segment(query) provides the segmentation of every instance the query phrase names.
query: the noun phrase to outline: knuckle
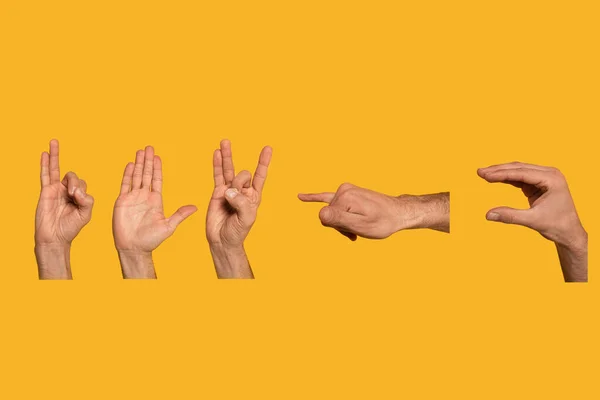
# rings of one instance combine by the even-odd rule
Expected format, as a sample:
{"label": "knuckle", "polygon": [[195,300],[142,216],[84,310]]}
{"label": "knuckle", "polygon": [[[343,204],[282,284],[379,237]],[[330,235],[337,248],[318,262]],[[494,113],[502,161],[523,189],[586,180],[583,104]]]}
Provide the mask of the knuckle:
{"label": "knuckle", "polygon": [[338,192],[344,192],[349,190],[354,187],[353,185],[347,182],[346,182],[342,184],[341,184],[338,189]]}
{"label": "knuckle", "polygon": [[553,168],[553,172],[557,177],[564,178],[564,174],[557,168]]}
{"label": "knuckle", "polygon": [[355,187],[351,187],[343,192],[341,195],[341,197],[346,199],[346,200],[354,198],[361,192],[358,191],[360,190]]}
{"label": "knuckle", "polygon": [[552,167],[551,172],[553,179],[558,182],[566,182],[566,178],[562,172],[558,169],[554,167]]}
{"label": "knuckle", "polygon": [[343,204],[345,204],[349,202],[353,195],[352,196],[352,192],[347,190],[348,191],[344,191],[338,194],[336,198],[336,203]]}

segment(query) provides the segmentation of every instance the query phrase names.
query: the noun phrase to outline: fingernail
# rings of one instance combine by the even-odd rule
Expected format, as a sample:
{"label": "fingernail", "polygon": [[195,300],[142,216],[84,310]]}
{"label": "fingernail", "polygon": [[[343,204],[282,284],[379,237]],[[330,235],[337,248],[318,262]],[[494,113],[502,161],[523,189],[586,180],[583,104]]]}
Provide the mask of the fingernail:
{"label": "fingernail", "polygon": [[487,214],[487,219],[491,221],[499,221],[500,219],[500,214],[499,214],[495,212],[491,212]]}
{"label": "fingernail", "polygon": [[225,194],[228,198],[233,199],[238,195],[238,190],[236,189],[228,189]]}

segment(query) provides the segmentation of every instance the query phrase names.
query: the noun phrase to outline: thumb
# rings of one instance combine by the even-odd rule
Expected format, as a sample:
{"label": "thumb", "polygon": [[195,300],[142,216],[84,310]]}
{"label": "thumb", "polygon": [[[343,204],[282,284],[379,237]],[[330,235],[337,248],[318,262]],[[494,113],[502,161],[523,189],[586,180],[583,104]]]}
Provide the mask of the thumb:
{"label": "thumb", "polygon": [[79,188],[76,188],[73,195],[75,201],[79,209],[80,214],[84,217],[85,220],[89,221],[91,218],[92,211],[94,203],[94,198],[90,195],[86,194],[84,191]]}
{"label": "thumb", "polygon": [[239,216],[242,221],[248,221],[251,216],[251,208],[247,198],[243,195],[235,188],[229,188],[225,194],[225,198],[232,208],[236,210]]}
{"label": "thumb", "polygon": [[180,207],[171,217],[167,219],[169,226],[174,230],[186,219],[197,211],[197,207],[193,205],[185,205],[187,206]]}
{"label": "thumb", "polygon": [[506,207],[499,207],[491,210],[487,212],[486,219],[492,221],[525,226],[531,228],[532,222],[532,211],[529,209],[525,210],[517,209]]}
{"label": "thumb", "polygon": [[359,216],[354,214],[349,213],[337,208],[331,206],[327,206],[322,208],[319,214],[319,218],[324,226],[334,228],[339,231],[343,231],[346,233],[351,234],[355,233],[359,225]]}

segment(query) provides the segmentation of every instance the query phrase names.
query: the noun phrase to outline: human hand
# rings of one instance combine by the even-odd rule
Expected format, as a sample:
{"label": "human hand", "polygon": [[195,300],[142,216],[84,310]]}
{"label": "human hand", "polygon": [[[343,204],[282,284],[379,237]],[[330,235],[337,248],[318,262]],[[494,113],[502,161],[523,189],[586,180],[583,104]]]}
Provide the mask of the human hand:
{"label": "human hand", "polygon": [[113,218],[113,231],[115,243],[120,259],[124,278],[156,278],[152,257],[152,253],[160,244],[174,233],[178,225],[190,216],[197,210],[196,206],[190,205],[180,207],[169,219],[165,216],[163,208],[162,191],[163,180],[161,159],[155,155],[153,147],[149,146],[144,150],[139,150],[136,155],[135,164],[129,163],[126,168],[123,177],[120,195],[115,204]]}
{"label": "human hand", "polygon": [[330,203],[320,211],[319,217],[324,226],[334,228],[354,242],[358,236],[371,239],[384,239],[401,230],[409,229],[426,228],[449,232],[449,193],[444,193],[421,196],[404,195],[397,197],[390,196],[345,183],[339,187],[336,193],[327,192],[312,194],[300,194],[299,199],[305,202],[317,202]]}
{"label": "human hand", "polygon": [[58,140],[51,140],[50,145],[50,152],[43,152],[41,158],[41,192],[36,212],[35,237],[35,252],[38,264],[39,279],[72,279],[70,264],[70,248],[72,242],[82,229],[91,219],[94,201],[93,197],[87,194],[87,185],[85,181],[78,178],[74,172],[68,172],[61,181],[59,163],[59,144]]}
{"label": "human hand", "polygon": [[232,157],[231,143],[227,140],[223,140],[219,149],[215,151],[213,157],[214,179],[214,191],[208,208],[206,234],[219,278],[252,278],[253,274],[244,251],[243,244],[256,219],[269,166],[272,156],[272,149],[267,146],[262,150],[254,176],[248,171],[244,170],[236,176]]}
{"label": "human hand", "polygon": [[[525,226],[537,231],[545,238],[556,243],[566,281],[587,280],[587,234],[581,223],[574,204],[566,179],[562,173],[556,168],[514,162],[489,167],[478,170],[479,176],[491,183],[507,183],[521,189],[528,200],[530,208],[522,210],[505,207],[499,207],[489,210],[486,216],[487,220]],[[568,259],[572,261],[562,262]]]}

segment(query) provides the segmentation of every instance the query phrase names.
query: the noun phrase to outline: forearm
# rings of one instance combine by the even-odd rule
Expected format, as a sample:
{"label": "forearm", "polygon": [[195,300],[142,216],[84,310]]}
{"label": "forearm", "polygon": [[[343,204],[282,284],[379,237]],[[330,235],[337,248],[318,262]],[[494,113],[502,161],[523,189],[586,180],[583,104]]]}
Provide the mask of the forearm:
{"label": "forearm", "polygon": [[129,251],[122,251],[118,251],[122,272],[123,278],[128,279],[156,279],[156,275],[152,257],[152,253]]}
{"label": "forearm", "polygon": [[40,245],[36,244],[35,248],[35,252],[38,268],[38,275],[40,280],[67,280],[72,279],[70,260],[70,245]]}
{"label": "forearm", "polygon": [[245,251],[243,246],[235,248],[228,248],[221,245],[210,245],[211,252],[217,275],[219,279],[253,279],[254,276]]}
{"label": "forearm", "polygon": [[588,282],[588,238],[587,234],[584,230],[576,236],[571,244],[565,245],[556,243],[557,250],[565,282]]}
{"label": "forearm", "polygon": [[399,197],[400,201],[405,203],[409,214],[413,216],[408,222],[406,227],[402,229],[430,229],[450,233],[450,193],[446,192],[433,194],[423,195],[404,195]]}

